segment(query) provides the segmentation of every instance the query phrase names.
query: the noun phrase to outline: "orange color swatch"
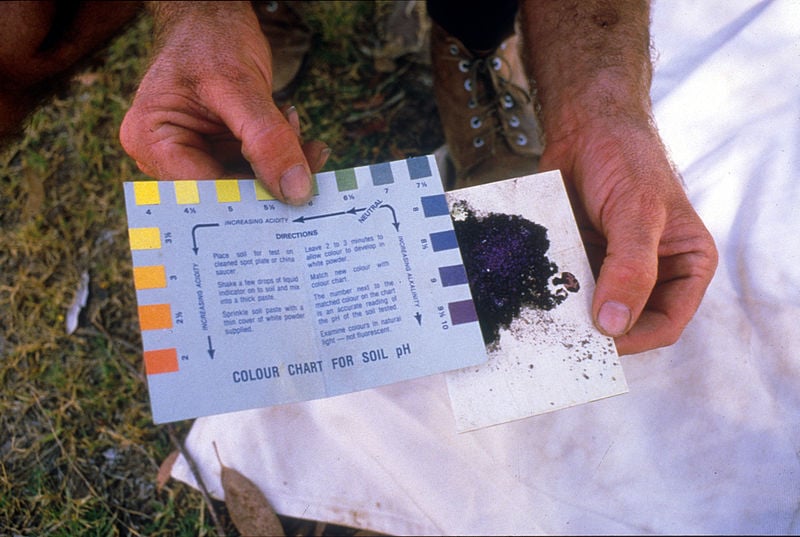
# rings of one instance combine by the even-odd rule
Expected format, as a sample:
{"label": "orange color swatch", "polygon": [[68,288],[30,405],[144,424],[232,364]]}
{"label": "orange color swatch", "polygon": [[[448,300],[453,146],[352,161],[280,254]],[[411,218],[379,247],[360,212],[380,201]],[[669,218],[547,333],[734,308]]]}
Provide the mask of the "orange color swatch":
{"label": "orange color swatch", "polygon": [[138,312],[141,330],[152,330],[172,328],[172,320],[170,304],[156,304],[152,305],[139,306]]}
{"label": "orange color swatch", "polygon": [[148,289],[165,288],[167,285],[165,269],[163,265],[155,265],[151,266],[133,267],[134,285],[137,290]]}
{"label": "orange color swatch", "polygon": [[145,369],[147,375],[175,372],[179,371],[177,351],[174,347],[169,349],[163,349],[147,351],[144,352]]}

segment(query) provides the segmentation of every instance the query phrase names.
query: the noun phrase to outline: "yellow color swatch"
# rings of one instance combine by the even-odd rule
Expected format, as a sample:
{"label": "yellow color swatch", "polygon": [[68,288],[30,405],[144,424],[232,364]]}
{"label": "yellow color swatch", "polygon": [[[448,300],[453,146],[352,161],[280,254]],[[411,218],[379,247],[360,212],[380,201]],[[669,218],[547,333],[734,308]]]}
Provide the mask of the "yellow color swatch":
{"label": "yellow color swatch", "polygon": [[175,372],[179,371],[177,352],[176,348],[144,351],[144,357],[146,374],[150,375],[157,374]]}
{"label": "yellow color swatch", "polygon": [[150,305],[139,306],[138,311],[140,326],[142,331],[147,330],[167,329],[172,328],[172,317],[170,304],[156,304]]}
{"label": "yellow color swatch", "polygon": [[160,228],[154,227],[149,227],[147,228],[129,228],[129,238],[131,250],[144,250],[157,249],[161,248]]}
{"label": "yellow color swatch", "polygon": [[160,200],[159,185],[157,181],[139,181],[133,183],[135,201],[136,205],[156,205],[160,204]]}
{"label": "yellow color swatch", "polygon": [[148,289],[165,288],[167,285],[165,269],[164,265],[155,265],[151,266],[133,267],[134,285],[137,290]]}
{"label": "yellow color swatch", "polygon": [[223,179],[215,181],[215,184],[218,202],[222,203],[229,202],[238,202],[241,200],[239,186],[239,181],[235,179]]}
{"label": "yellow color swatch", "polygon": [[[260,181],[254,179],[255,193],[256,200],[262,201],[275,200],[275,196],[269,193]],[[316,196],[319,194],[319,190],[316,175],[312,175],[312,195]]]}
{"label": "yellow color swatch", "polygon": [[255,196],[257,200],[275,200],[276,198],[271,194],[267,191],[259,180],[254,181],[255,189]]}
{"label": "yellow color swatch", "polygon": [[177,181],[173,182],[175,191],[176,203],[179,204],[196,204],[200,203],[197,182],[193,180],[189,180],[185,181]]}

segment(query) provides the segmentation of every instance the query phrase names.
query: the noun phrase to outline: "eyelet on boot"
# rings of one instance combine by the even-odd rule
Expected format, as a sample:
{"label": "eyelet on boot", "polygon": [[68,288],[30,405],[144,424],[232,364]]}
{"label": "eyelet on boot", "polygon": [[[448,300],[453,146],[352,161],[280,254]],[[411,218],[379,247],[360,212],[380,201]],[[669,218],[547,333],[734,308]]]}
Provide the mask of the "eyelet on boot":
{"label": "eyelet on boot", "polygon": [[433,24],[431,34],[431,55],[435,98],[452,164],[453,178],[448,178],[447,188],[461,188],[528,174],[535,169],[542,150],[539,140],[538,125],[534,113],[530,85],[518,52],[519,35],[512,36],[493,52],[487,54],[474,54],[463,46],[438,25]]}

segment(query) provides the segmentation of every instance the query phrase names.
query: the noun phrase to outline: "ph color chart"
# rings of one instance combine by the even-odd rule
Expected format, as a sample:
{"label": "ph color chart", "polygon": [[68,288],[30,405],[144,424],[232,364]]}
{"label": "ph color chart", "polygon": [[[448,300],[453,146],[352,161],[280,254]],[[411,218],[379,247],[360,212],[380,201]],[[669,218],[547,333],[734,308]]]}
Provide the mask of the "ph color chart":
{"label": "ph color chart", "polygon": [[434,157],[425,157],[317,174],[314,199],[303,207],[290,207],[275,200],[254,180],[150,181],[124,183],[131,250],[145,363],[154,419],[157,423],[341,394],[486,362],[486,352]]}

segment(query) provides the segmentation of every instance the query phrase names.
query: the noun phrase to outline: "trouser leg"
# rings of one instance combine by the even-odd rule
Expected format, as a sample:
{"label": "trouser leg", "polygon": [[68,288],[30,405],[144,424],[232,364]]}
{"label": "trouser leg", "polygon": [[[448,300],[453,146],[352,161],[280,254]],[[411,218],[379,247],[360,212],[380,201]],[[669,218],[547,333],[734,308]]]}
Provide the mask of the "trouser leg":
{"label": "trouser leg", "polygon": [[0,142],[16,134],[26,116],[45,98],[51,95],[75,70],[82,62],[118,33],[141,9],[141,2],[74,2],[38,1],[34,2],[0,2]]}
{"label": "trouser leg", "polygon": [[514,33],[514,25],[518,9],[518,0],[494,0],[486,1],[464,0],[427,0],[426,5],[428,13],[432,20],[440,26],[449,34],[456,38],[469,50],[474,53],[484,52],[489,53],[499,47],[501,43]]}

